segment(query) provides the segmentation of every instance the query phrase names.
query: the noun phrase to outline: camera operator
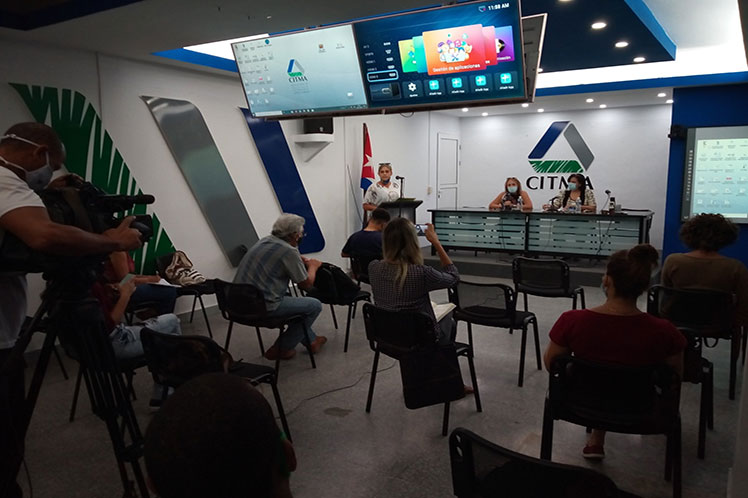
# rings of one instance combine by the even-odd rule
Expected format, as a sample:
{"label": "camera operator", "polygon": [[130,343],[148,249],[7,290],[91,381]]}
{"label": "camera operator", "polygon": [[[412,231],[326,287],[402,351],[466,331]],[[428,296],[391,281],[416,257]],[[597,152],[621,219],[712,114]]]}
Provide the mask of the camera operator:
{"label": "camera operator", "polygon": [[[6,231],[13,234],[34,251],[63,255],[105,254],[114,251],[126,251],[141,247],[140,232],[130,228],[131,219],[126,219],[116,228],[101,234],[90,233],[77,228],[52,222],[42,201],[36,193],[47,187],[55,170],[61,167],[65,159],[64,147],[53,129],[41,123],[20,123],[10,127],[0,139],[0,247]],[[0,268],[0,368],[0,468],[16,463],[22,453],[22,442],[18,442],[13,434],[13,425],[22,419],[24,397],[23,366],[3,367],[17,339],[26,315],[26,281],[24,273],[7,274]],[[0,495],[10,498],[21,497],[22,493],[17,483],[0,483]]]}

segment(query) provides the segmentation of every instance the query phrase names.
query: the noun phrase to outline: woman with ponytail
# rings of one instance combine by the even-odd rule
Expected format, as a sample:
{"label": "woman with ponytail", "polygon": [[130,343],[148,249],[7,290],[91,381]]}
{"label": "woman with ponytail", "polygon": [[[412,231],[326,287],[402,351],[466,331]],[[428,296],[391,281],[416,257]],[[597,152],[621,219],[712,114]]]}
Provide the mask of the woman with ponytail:
{"label": "woman with ponytail", "polygon": [[[617,252],[610,257],[601,283],[607,300],[598,307],[582,310],[574,310],[563,313],[550,331],[550,342],[544,356],[545,366],[549,369],[554,357],[571,354],[580,358],[603,363],[637,366],[665,364],[673,368],[678,374],[682,374],[683,354],[687,339],[669,322],[638,310],[637,299],[649,287],[652,272],[656,267],[660,256],[650,244],[640,244],[629,250]],[[583,451],[583,457],[590,459],[602,459],[604,455],[604,445],[605,431],[593,430]]]}

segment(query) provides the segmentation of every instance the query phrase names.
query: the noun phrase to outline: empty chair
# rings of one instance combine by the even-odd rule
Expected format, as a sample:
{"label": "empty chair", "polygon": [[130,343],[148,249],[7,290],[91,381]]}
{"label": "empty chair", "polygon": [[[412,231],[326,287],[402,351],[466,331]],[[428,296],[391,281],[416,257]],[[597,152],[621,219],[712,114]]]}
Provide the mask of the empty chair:
{"label": "empty chair", "polygon": [[533,259],[522,257],[518,257],[513,259],[512,266],[513,279],[516,295],[523,294],[524,304],[524,310],[528,311],[528,294],[537,296],[554,298],[563,297],[572,299],[572,309],[577,309],[577,301],[579,297],[581,308],[586,309],[584,289],[580,287],[571,287],[569,265],[562,260],[552,259]]}
{"label": "empty chair", "polygon": [[[216,372],[225,372],[245,378],[253,384],[268,383],[271,387],[282,426],[287,436],[291,438],[285,414],[277,386],[276,372],[272,367],[233,360],[229,354],[210,338],[195,335],[177,336],[159,333],[146,328],[141,333],[147,364],[155,383],[176,389],[189,380],[202,374]],[[167,397],[168,389],[163,389],[163,400]]]}
{"label": "empty chair", "polygon": [[460,498],[495,498],[499,497],[518,498],[638,498],[634,495],[619,490],[610,478],[590,469],[550,462],[514,452],[490,442],[466,429],[458,428],[451,433],[449,442],[453,489],[454,495]]}
{"label": "empty chair", "polygon": [[[729,399],[735,399],[737,372],[737,361],[740,354],[741,342],[741,329],[735,325],[735,298],[733,294],[721,291],[702,289],[677,289],[656,285],[651,287],[648,293],[648,313],[668,320],[678,327],[691,329],[704,339],[704,345],[708,347],[714,347],[719,339],[730,340]],[[714,340],[710,345],[709,339]]]}
{"label": "empty chair", "polygon": [[672,368],[664,365],[637,367],[603,364],[563,355],[553,359],[550,367],[549,388],[545,403],[541,444],[541,458],[551,461],[554,421],[562,420],[589,428],[628,434],[662,434],[667,437],[665,471],[666,480],[673,480],[673,498],[681,498],[681,422],[679,410],[680,392],[680,378]]}
{"label": "empty chair", "polygon": [[[235,284],[216,279],[214,283],[219,307],[223,316],[229,323],[224,349],[228,350],[234,323],[255,327],[261,351],[265,353],[260,328],[279,329],[279,336],[286,332],[289,326],[296,323],[300,323],[306,334],[307,340],[305,346],[309,354],[312,368],[317,368],[307,329],[302,315],[295,315],[277,318],[268,316],[265,299],[262,291],[249,284]],[[278,372],[281,358],[279,354],[275,359],[276,364],[275,368]]]}
{"label": "empty chair", "polygon": [[491,327],[522,330],[518,386],[523,386],[527,333],[528,327],[532,323],[534,336],[537,367],[540,371],[541,366],[537,319],[533,312],[516,311],[516,295],[511,287],[498,283],[475,283],[462,280],[455,287],[448,289],[450,301],[457,306],[453,314],[456,323],[463,321],[467,323],[468,331],[468,342],[471,348],[474,348],[472,329],[473,324]]}
{"label": "empty chair", "polygon": [[410,409],[444,403],[442,434],[447,436],[450,402],[464,397],[464,387],[456,356],[463,356],[467,357],[478,413],[482,409],[473,360],[473,354],[471,345],[459,343],[444,345],[437,345],[433,319],[425,313],[410,311],[389,311],[378,308],[368,302],[363,305],[363,312],[367,338],[374,355],[366,406],[366,412],[370,413],[380,353],[401,361],[401,373],[406,406]]}

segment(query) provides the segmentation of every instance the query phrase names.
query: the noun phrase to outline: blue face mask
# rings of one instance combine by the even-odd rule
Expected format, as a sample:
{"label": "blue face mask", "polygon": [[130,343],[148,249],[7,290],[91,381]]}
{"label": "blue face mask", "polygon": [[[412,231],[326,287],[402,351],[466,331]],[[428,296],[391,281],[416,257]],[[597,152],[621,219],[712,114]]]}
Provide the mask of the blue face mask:
{"label": "blue face mask", "polygon": [[513,194],[517,192],[518,188],[517,186],[513,185],[512,186],[508,186],[507,189],[508,192]]}
{"label": "blue face mask", "polygon": [[568,189],[571,191],[573,191],[577,190],[577,184],[575,183],[569,183],[568,185]]}
{"label": "blue face mask", "polygon": [[389,184],[390,180],[390,179],[385,180],[383,179],[382,178],[381,183],[382,183],[386,185]]}
{"label": "blue face mask", "polygon": [[[17,168],[23,171],[25,180],[28,186],[36,192],[43,190],[49,183],[52,178],[54,171],[49,160],[49,153],[45,153],[46,161],[45,165],[32,171],[29,171],[19,165],[6,160],[0,156],[0,160],[9,166]],[[0,137],[0,139],[11,138],[40,148],[40,145],[34,142],[12,134]]]}

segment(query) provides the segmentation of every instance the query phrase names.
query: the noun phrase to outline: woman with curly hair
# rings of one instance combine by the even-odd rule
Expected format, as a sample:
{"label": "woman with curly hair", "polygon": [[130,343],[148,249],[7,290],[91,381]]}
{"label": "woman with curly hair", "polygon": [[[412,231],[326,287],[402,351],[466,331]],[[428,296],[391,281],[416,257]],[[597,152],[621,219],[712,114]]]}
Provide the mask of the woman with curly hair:
{"label": "woman with curly hair", "polygon": [[685,222],[680,231],[680,238],[691,251],[687,253],[677,253],[669,255],[666,259],[662,271],[662,285],[674,288],[695,288],[715,290],[733,293],[737,298],[737,325],[748,326],[748,270],[741,261],[721,255],[718,251],[735,242],[739,232],[738,227],[720,214],[700,214]]}

